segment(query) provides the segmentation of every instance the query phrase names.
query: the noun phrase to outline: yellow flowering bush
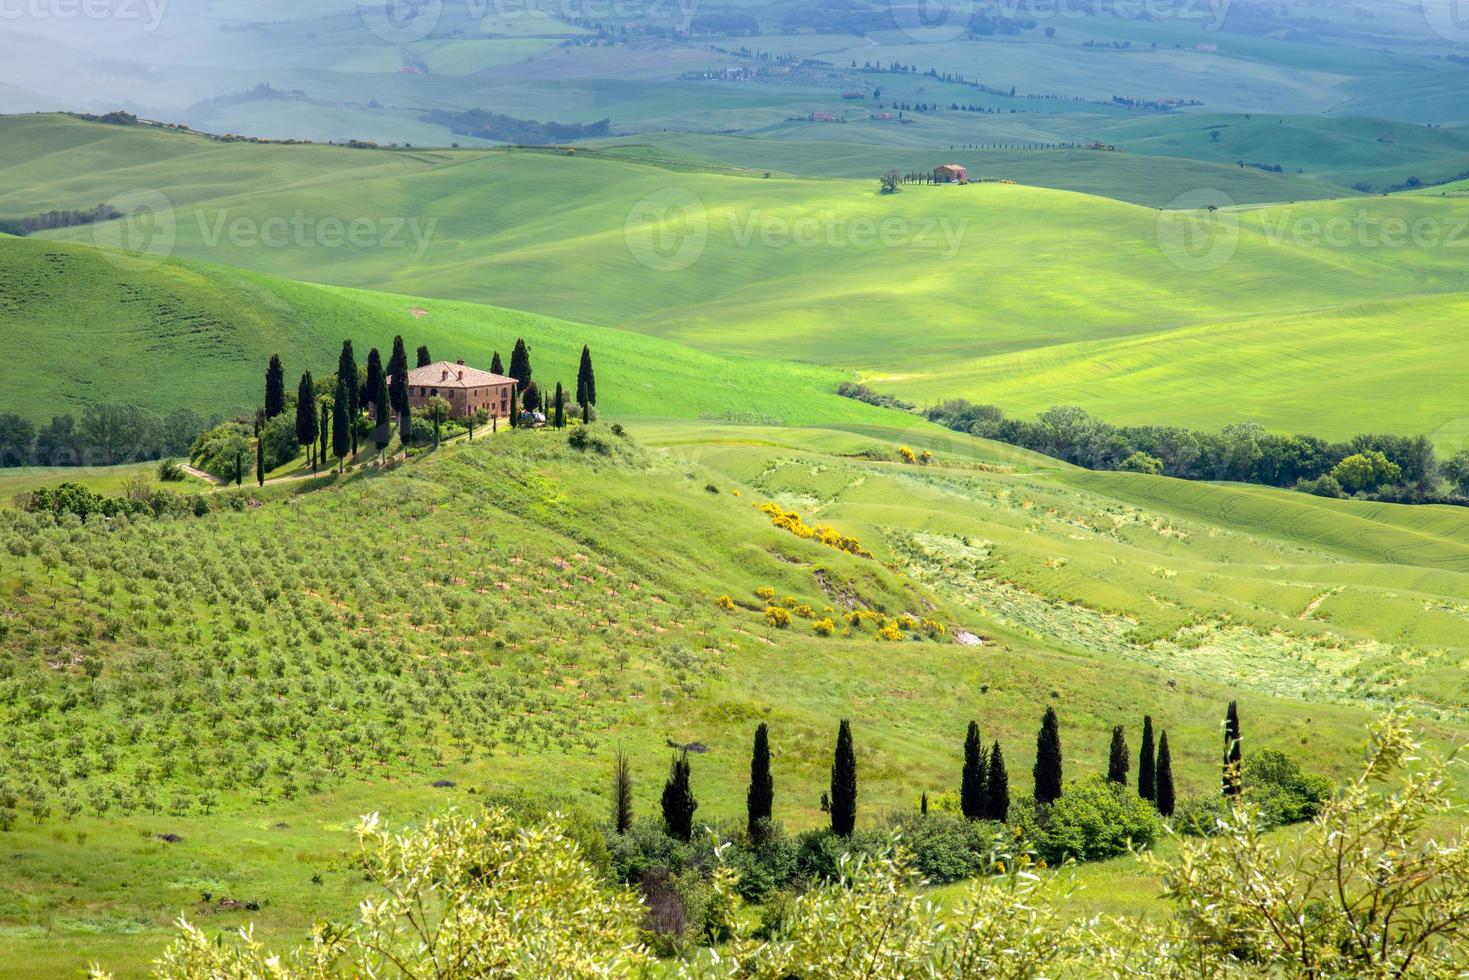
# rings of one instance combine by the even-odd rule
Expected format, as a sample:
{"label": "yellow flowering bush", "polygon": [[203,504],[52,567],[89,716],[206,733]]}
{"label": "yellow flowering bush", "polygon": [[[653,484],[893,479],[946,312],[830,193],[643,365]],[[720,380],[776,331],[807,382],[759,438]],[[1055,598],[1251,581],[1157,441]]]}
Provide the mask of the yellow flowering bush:
{"label": "yellow flowering bush", "polygon": [[765,613],[765,620],[767,624],[775,628],[784,629],[791,625],[792,617],[787,609],[777,606],[768,607]]}
{"label": "yellow flowering bush", "polygon": [[899,452],[904,462],[908,464],[913,464],[917,462],[917,456],[915,452],[911,447],[905,446],[900,446]]}
{"label": "yellow flowering bush", "polygon": [[776,594],[775,590],[767,586],[763,586],[756,589],[754,594],[759,598],[768,602],[774,598]]}
{"label": "yellow flowering bush", "polygon": [[859,541],[855,537],[845,536],[828,525],[811,526],[805,523],[799,513],[785,510],[775,503],[767,503],[760,506],[761,512],[769,516],[774,526],[788,531],[803,539],[815,540],[831,548],[865,558],[872,558],[871,553],[862,548]]}
{"label": "yellow flowering bush", "polygon": [[897,642],[903,640],[903,635],[896,622],[889,621],[885,623],[878,629],[877,638],[882,641],[893,642]]}
{"label": "yellow flowering bush", "polygon": [[733,611],[735,608],[735,603],[730,595],[726,594],[719,597],[717,601],[718,607],[725,611]]}
{"label": "yellow flowering bush", "polygon": [[826,618],[816,621],[813,625],[813,630],[818,636],[827,637],[833,636],[836,631],[836,626],[832,619]]}

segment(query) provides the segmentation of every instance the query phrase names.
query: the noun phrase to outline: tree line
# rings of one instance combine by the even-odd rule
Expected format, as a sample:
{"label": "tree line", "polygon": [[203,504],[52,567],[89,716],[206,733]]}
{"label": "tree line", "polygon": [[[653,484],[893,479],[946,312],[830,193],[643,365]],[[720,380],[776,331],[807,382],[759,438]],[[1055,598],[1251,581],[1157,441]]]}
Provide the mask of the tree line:
{"label": "tree line", "polygon": [[1130,471],[1193,480],[1244,482],[1298,490],[1328,497],[1354,497],[1404,503],[1465,503],[1469,496],[1469,452],[1460,452],[1447,459],[1440,459],[1431,440],[1423,436],[1362,433],[1345,442],[1332,442],[1313,435],[1275,435],[1254,421],[1233,424],[1216,433],[1166,426],[1114,426],[1075,406],[1055,406],[1040,414],[1034,422],[1007,418],[998,407],[954,399],[928,409],[927,418],[948,428],[1021,447],[1094,470]]}
{"label": "tree line", "polygon": [[191,409],[178,409],[161,415],[131,404],[104,403],[85,406],[79,419],[70,413],[53,416],[49,424],[38,426],[30,420],[15,414],[0,414],[0,467],[32,466],[67,467],[121,464],[185,456],[199,433],[209,427],[209,422]]}

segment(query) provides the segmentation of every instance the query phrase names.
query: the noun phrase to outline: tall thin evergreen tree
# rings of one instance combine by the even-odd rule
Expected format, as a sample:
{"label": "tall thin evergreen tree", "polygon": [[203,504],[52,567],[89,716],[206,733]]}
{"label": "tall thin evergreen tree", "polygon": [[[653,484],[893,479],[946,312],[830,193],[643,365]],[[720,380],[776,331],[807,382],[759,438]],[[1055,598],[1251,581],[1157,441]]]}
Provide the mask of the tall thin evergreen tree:
{"label": "tall thin evergreen tree", "polygon": [[565,428],[566,422],[564,390],[560,382],[558,382],[556,387],[555,394],[553,422],[555,428],[560,429]]}
{"label": "tall thin evergreen tree", "polygon": [[578,373],[576,399],[577,403],[582,409],[584,421],[588,421],[588,406],[595,406],[597,400],[595,374],[588,345],[583,347]]}
{"label": "tall thin evergreen tree", "polygon": [[971,720],[968,726],[964,746],[960,793],[960,808],[963,815],[970,820],[983,819],[984,813],[985,795],[988,787],[987,762],[977,722]]}
{"label": "tall thin evergreen tree", "polygon": [[1171,817],[1175,811],[1175,790],[1171,764],[1171,759],[1166,730],[1160,736],[1158,748],[1156,778],[1156,808],[1163,817]]}
{"label": "tall thin evergreen tree", "polygon": [[1038,804],[1045,805],[1052,803],[1062,795],[1062,755],[1058,720],[1054,707],[1047,707],[1037,738],[1036,762],[1033,769],[1034,785],[1034,798]]}
{"label": "tall thin evergreen tree", "polygon": [[1141,798],[1152,801],[1156,801],[1156,772],[1155,749],[1153,723],[1150,715],[1145,715],[1143,725],[1143,740],[1139,755],[1138,776],[1138,793]]}
{"label": "tall thin evergreen tree", "polygon": [[693,815],[698,806],[691,790],[691,772],[687,751],[674,757],[669,776],[664,788],[661,801],[663,815],[668,836],[684,841],[689,841],[692,835]]}
{"label": "tall thin evergreen tree", "polygon": [[632,783],[631,765],[626,753],[619,749],[614,759],[613,800],[613,813],[615,830],[619,835],[627,833],[631,828],[633,820]]}
{"label": "tall thin evergreen tree", "polygon": [[380,382],[384,380],[384,374],[381,356],[378,348],[372,348],[369,353],[367,363],[366,372],[360,397],[360,404],[365,409],[370,404],[375,405],[377,401]]}
{"label": "tall thin evergreen tree", "polygon": [[394,413],[400,416],[404,414],[408,406],[407,396],[408,384],[407,377],[408,367],[406,351],[402,335],[395,336],[391,353],[386,369],[391,378],[390,385],[390,397]]}
{"label": "tall thin evergreen tree", "polygon": [[1242,789],[1242,738],[1237,706],[1237,702],[1231,701],[1228,706],[1225,724],[1222,790],[1224,795],[1231,797],[1239,795]]}
{"label": "tall thin evergreen tree", "polygon": [[830,798],[830,817],[832,830],[839,837],[850,837],[855,827],[857,807],[857,772],[855,754],[849,720],[843,719],[840,723],[837,741],[831,773]]}
{"label": "tall thin evergreen tree", "polygon": [[352,440],[349,431],[351,426],[348,414],[351,396],[351,386],[339,375],[331,415],[331,423],[332,451],[338,462],[339,469],[342,468],[343,462],[353,451]]}
{"label": "tall thin evergreen tree", "polygon": [[772,816],[774,788],[771,772],[767,724],[761,723],[755,731],[750,772],[750,782],[747,792],[747,828],[752,838],[759,833],[762,822],[770,820]]}
{"label": "tall thin evergreen tree", "polygon": [[302,375],[298,388],[296,411],[296,429],[297,443],[309,449],[314,473],[316,464],[314,451],[317,431],[317,421],[314,384],[311,374],[308,370]]}
{"label": "tall thin evergreen tree", "polygon": [[491,373],[504,377],[504,368],[500,353],[497,351],[493,353],[491,365]]}
{"label": "tall thin evergreen tree", "polygon": [[331,409],[329,404],[324,401],[320,404],[320,418],[318,428],[319,447],[318,458],[320,462],[325,463],[328,458],[328,445],[331,428]]}
{"label": "tall thin evergreen tree", "polygon": [[284,372],[279,356],[273,354],[269,361],[265,381],[265,389],[264,410],[267,419],[271,419],[283,413],[285,409],[285,400],[286,396]]}
{"label": "tall thin evergreen tree", "polygon": [[[351,455],[355,455],[357,451],[357,434],[356,421],[360,413],[361,380],[351,341],[345,340],[339,358],[337,400],[342,403],[342,408],[347,426],[348,444]],[[346,453],[340,453],[338,457],[343,458]]]}
{"label": "tall thin evergreen tree", "polygon": [[1115,783],[1125,786],[1128,781],[1127,777],[1130,764],[1123,726],[1119,725],[1113,728],[1109,757],[1108,780]]}
{"label": "tall thin evergreen tree", "polygon": [[532,380],[533,373],[530,361],[530,350],[523,339],[517,339],[511,357],[509,376],[516,379],[518,383],[518,390],[523,394]]}
{"label": "tall thin evergreen tree", "polygon": [[432,364],[432,360],[429,349],[425,344],[418,347],[416,354],[417,362],[417,367],[425,367]]}
{"label": "tall thin evergreen tree", "polygon": [[1004,822],[1008,820],[1010,801],[1007,771],[999,742],[995,741],[992,746],[989,757],[985,818],[989,820]]}
{"label": "tall thin evergreen tree", "polygon": [[384,453],[391,440],[391,400],[386,375],[380,371],[378,376],[376,389],[373,399],[375,414],[375,424],[374,439],[381,457]]}

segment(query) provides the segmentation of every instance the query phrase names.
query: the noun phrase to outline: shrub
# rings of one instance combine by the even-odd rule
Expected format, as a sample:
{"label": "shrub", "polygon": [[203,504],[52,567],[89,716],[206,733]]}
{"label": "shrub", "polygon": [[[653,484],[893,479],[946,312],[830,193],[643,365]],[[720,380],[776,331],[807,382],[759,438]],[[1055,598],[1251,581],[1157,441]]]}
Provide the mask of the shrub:
{"label": "shrub", "polygon": [[1260,808],[1261,822],[1270,827],[1302,822],[1316,817],[1331,796],[1333,788],[1331,780],[1323,776],[1303,773],[1294,760],[1275,750],[1262,750],[1251,753],[1246,759],[1243,772],[1246,798]]}
{"label": "shrub", "polygon": [[903,639],[903,635],[896,622],[889,621],[883,624],[877,631],[877,637],[880,641],[891,642],[898,642]]}
{"label": "shrub", "polygon": [[731,596],[726,594],[719,597],[716,601],[717,606],[722,610],[727,611],[732,611],[736,608],[735,603]]}
{"label": "shrub", "polygon": [[781,607],[772,606],[766,609],[765,618],[767,625],[781,629],[787,628],[791,625],[792,617],[789,611]]}
{"label": "shrub", "polygon": [[776,591],[772,588],[767,586],[762,586],[756,589],[754,593],[756,597],[768,602],[774,599],[776,595]]}
{"label": "shrub", "polygon": [[1154,844],[1162,830],[1161,819],[1152,805],[1126,786],[1110,782],[1101,774],[1091,774],[1071,784],[1059,799],[1044,808],[1017,806],[1022,833],[1044,860],[1055,863],[1071,858],[1084,861],[1103,859],[1127,853],[1129,847],[1146,848]]}
{"label": "shrub", "polygon": [[813,630],[817,636],[828,637],[835,635],[836,630],[836,626],[830,617],[816,621],[813,625]]}
{"label": "shrub", "polygon": [[913,464],[917,462],[917,456],[915,452],[912,448],[905,445],[899,447],[899,453],[904,463]]}
{"label": "shrub", "polygon": [[183,482],[186,478],[186,474],[179,462],[171,458],[160,461],[157,472],[158,478],[161,482]]}

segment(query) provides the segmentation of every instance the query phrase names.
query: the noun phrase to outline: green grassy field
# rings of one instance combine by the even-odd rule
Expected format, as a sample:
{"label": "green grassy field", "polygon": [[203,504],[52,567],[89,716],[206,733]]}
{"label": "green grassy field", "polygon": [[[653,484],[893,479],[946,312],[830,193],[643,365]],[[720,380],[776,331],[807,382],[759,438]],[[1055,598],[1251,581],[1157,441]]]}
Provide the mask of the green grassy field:
{"label": "green grassy field", "polygon": [[[836,366],[916,400],[961,396],[1024,412],[1055,402],[1077,402],[1105,417],[1220,426],[1243,417],[1332,437],[1383,427],[1430,434],[1455,427],[1464,416],[1453,379],[1438,385],[1458,345],[1459,296],[1469,282],[1461,257],[1466,213],[1460,198],[1429,195],[1345,199],[1232,210],[1167,213],[1086,195],[1004,184],[911,188],[885,198],[867,181],[743,177],[623,161],[526,152],[385,153],[314,148],[201,146],[196,139],[61,121],[7,120],[22,138],[5,146],[22,164],[0,207],[13,215],[61,205],[90,206],[120,179],[139,181],[187,203],[173,211],[175,253],[290,278],[491,304],[648,334],[707,351]],[[98,165],[84,178],[55,179],[44,166],[44,148],[92,154]],[[320,248],[313,235],[358,219],[376,232],[356,244]],[[308,231],[271,244],[257,236],[299,216]],[[210,177],[233,155],[234,189],[212,186]],[[101,226],[54,234],[86,242],[118,232]],[[1283,366],[1306,359],[1316,367],[1281,386]],[[1323,340],[1342,323],[1351,326],[1348,345]],[[102,163],[113,141],[122,141],[116,171]],[[418,239],[400,228],[407,217],[418,221]]]}
{"label": "green grassy field", "polygon": [[[8,522],[0,574],[8,608],[9,672],[0,689],[13,745],[3,781],[18,795],[19,820],[8,835],[0,929],[15,952],[0,975],[62,975],[98,958],[126,977],[138,974],[180,911],[219,931],[252,922],[272,941],[299,938],[314,918],[345,913],[364,888],[349,862],[352,818],[373,809],[400,823],[495,790],[553,790],[568,802],[601,813],[609,753],[620,745],[634,756],[639,811],[652,809],[670,741],[708,746],[694,761],[701,820],[738,816],[749,729],[768,721],[777,751],[777,814],[793,828],[815,826],[836,718],[856,724],[865,821],[954,782],[963,726],[971,716],[1004,745],[1021,786],[1037,717],[1048,703],[1061,712],[1069,775],[1103,767],[1109,728],[1149,712],[1170,734],[1183,795],[1213,791],[1218,717],[1225,700],[1239,698],[1253,746],[1280,748],[1335,776],[1354,767],[1364,718],[1410,689],[1431,741],[1453,740],[1463,731],[1461,637],[1469,574],[1462,513],[1335,506],[1288,494],[1083,474],[1032,456],[930,428],[908,431],[867,423],[824,429],[640,422],[610,457],[572,453],[555,433],[500,435],[304,496],[269,487],[260,506],[171,522],[36,531]],[[790,630],[767,627],[754,592],[763,585],[814,609],[860,607],[939,618],[949,629],[941,641],[876,642],[871,628],[823,640],[799,614]],[[859,537],[876,558],[861,560],[774,528],[754,506],[768,499]],[[930,468],[897,463],[898,440],[937,453]],[[981,649],[951,642],[960,627],[987,638]],[[1134,903],[1147,907],[1147,882],[1138,881]]]}

